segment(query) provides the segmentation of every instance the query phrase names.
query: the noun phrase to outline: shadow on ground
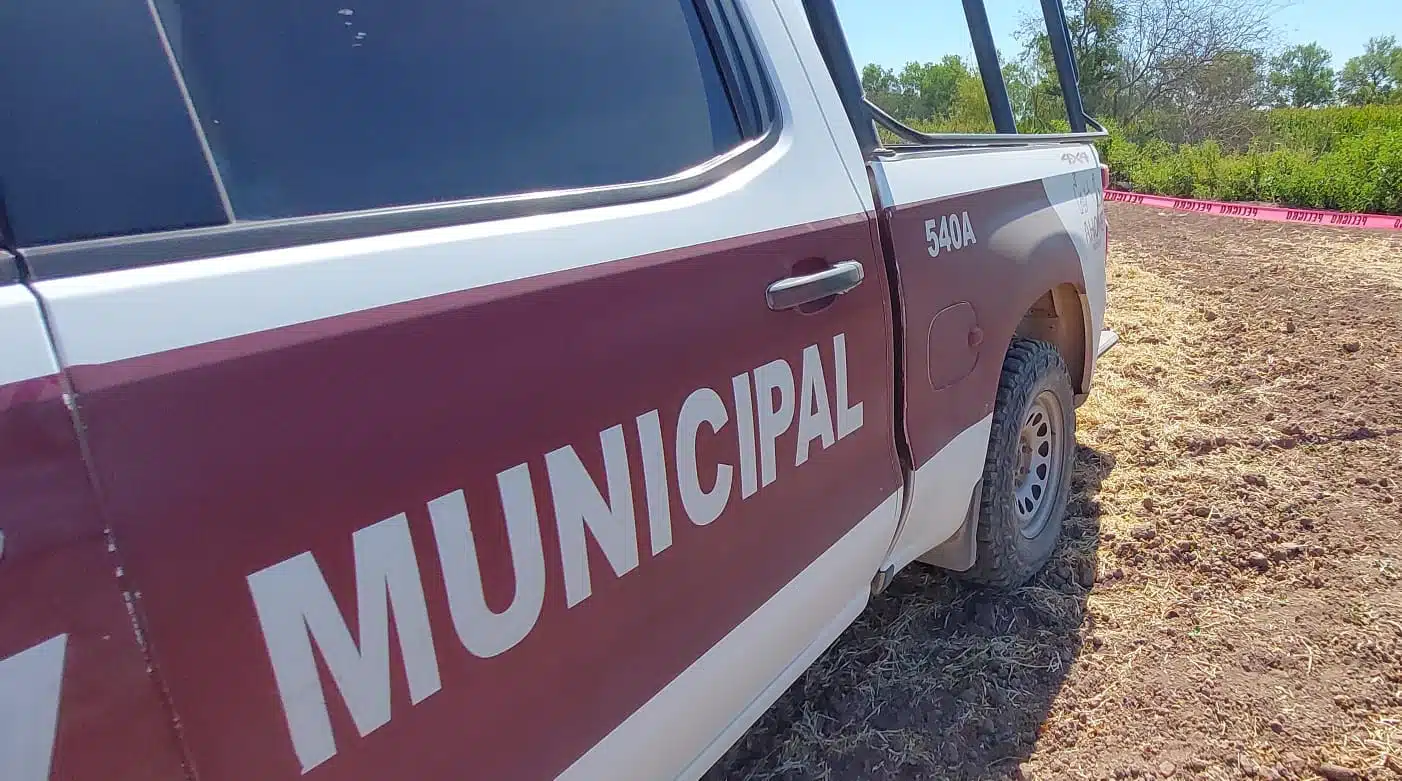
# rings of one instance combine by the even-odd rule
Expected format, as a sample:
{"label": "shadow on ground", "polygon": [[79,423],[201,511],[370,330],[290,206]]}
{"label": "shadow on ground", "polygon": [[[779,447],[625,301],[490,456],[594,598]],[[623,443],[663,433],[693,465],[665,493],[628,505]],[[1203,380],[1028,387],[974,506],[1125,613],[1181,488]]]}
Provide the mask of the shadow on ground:
{"label": "shadow on ground", "polygon": [[707,774],[704,781],[778,779],[998,779],[1017,777],[1018,765],[1030,755],[1071,664],[1092,629],[1085,602],[1095,578],[1100,529],[1099,486],[1115,464],[1112,456],[1081,446],[1078,451],[1063,540],[1047,567],[1027,586],[1004,595],[965,586],[944,573],[916,564],[906,569],[817,662]]}

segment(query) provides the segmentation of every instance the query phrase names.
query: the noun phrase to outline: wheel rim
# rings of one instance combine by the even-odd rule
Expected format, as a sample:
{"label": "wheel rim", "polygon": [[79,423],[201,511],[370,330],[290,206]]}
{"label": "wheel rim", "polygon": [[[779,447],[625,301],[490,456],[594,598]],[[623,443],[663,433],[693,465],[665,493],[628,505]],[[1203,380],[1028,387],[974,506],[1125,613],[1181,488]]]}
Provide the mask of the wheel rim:
{"label": "wheel rim", "polygon": [[1029,539],[1037,537],[1046,526],[1055,501],[1054,495],[1060,485],[1064,448],[1064,430],[1061,406],[1055,394],[1049,390],[1039,394],[1028,407],[1019,435],[1018,446],[1018,465],[1013,487],[1014,502],[1021,533]]}

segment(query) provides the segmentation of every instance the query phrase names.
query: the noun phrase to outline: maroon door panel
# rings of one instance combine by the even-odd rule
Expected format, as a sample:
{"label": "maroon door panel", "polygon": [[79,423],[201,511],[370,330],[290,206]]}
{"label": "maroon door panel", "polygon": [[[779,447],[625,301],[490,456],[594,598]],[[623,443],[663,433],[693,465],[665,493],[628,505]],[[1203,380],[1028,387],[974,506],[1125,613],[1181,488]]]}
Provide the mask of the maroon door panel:
{"label": "maroon door panel", "polygon": [[0,565],[0,777],[8,781],[46,781],[52,779],[109,779],[113,781],[172,781],[185,778],[173,723],[143,654],[118,575],[119,562],[112,553],[80,453],[71,416],[62,399],[58,377],[44,377],[0,386],[0,532],[4,533]]}
{"label": "maroon door panel", "polygon": [[[1063,283],[1085,288],[1076,248],[1050,203],[1040,179],[979,192],[885,210],[884,219],[891,236],[901,278],[901,293],[907,340],[905,355],[906,422],[916,467],[923,465],[959,433],[992,413],[1003,357],[1024,313],[1045,293]],[[959,238],[957,250],[950,243],[932,257],[926,221]]]}
{"label": "maroon door panel", "polygon": [[[115,534],[147,622],[153,651],[200,779],[529,779],[553,777],[610,731],[901,486],[892,433],[893,369],[887,280],[865,214],[454,293],[115,363],[71,369]],[[815,313],[768,311],[765,287],[814,261],[861,260],[866,282]]]}

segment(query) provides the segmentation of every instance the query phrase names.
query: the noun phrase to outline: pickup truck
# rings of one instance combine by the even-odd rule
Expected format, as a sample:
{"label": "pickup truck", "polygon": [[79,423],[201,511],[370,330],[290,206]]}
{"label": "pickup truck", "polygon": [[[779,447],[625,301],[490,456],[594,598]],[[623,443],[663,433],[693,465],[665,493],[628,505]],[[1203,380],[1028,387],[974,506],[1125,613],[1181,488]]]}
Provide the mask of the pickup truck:
{"label": "pickup truck", "polygon": [[1012,126],[985,19],[969,17],[998,134],[921,134],[868,105],[830,0],[546,0],[528,5],[426,0],[8,0],[0,15],[0,491],[0,779],[25,780],[695,779],[716,760],[904,567],[936,565],[998,589],[1025,583],[1056,546],[1069,488],[1077,405],[1090,392],[1105,311],[1103,178],[1056,13],[1050,23],[1073,131],[1053,136],[1019,134]]}

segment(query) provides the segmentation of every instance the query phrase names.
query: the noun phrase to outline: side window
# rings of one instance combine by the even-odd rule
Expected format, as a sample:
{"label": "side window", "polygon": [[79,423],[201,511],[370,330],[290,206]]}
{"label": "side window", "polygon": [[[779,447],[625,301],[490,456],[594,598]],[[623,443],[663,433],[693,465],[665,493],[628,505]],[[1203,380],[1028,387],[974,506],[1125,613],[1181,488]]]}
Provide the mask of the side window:
{"label": "side window", "polygon": [[235,215],[242,220],[261,220],[646,181],[679,173],[736,146],[744,135],[705,26],[692,0],[543,0],[527,3],[408,0],[155,0]]}
{"label": "side window", "polygon": [[221,224],[227,217],[192,121],[147,4],[106,0],[0,0],[0,197],[15,245],[27,246]]}

